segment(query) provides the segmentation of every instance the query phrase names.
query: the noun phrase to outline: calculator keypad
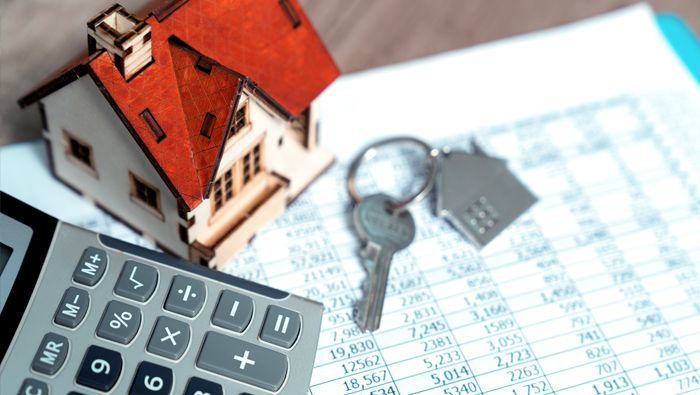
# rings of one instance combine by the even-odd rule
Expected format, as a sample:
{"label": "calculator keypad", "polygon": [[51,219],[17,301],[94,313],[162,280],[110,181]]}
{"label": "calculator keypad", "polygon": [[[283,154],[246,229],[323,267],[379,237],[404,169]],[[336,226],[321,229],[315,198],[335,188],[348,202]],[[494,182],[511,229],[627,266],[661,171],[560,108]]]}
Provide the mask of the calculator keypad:
{"label": "calculator keypad", "polygon": [[136,262],[132,261],[127,261],[124,266],[115,287],[114,292],[118,295],[140,302],[144,302],[149,299],[155,290],[158,280],[158,272],[154,267]]}
{"label": "calculator keypad", "polygon": [[141,320],[141,312],[137,307],[117,301],[111,301],[107,306],[100,321],[97,331],[97,336],[123,344],[128,344],[137,335]]}
{"label": "calculator keypad", "polygon": [[108,263],[108,256],[104,250],[93,247],[89,247],[84,250],[73,275],[73,280],[78,283],[89,286],[93,286],[98,283],[104,274]]}
{"label": "calculator keypad", "polygon": [[88,348],[76,378],[78,384],[101,391],[108,391],[115,385],[120,375],[122,368],[122,356],[117,352],[93,345]]}
{"label": "calculator keypad", "polygon": [[66,290],[57,310],[54,317],[54,322],[60,325],[70,328],[75,328],[82,322],[88,310],[90,298],[87,291],[75,287],[71,287]]}
{"label": "calculator keypad", "polygon": [[32,368],[34,371],[48,375],[54,375],[61,367],[65,361],[69,350],[69,342],[66,337],[50,332],[45,335],[37,350],[32,362]]}
{"label": "calculator keypad", "polygon": [[188,345],[190,337],[190,328],[188,324],[162,315],[158,319],[148,344],[147,351],[170,359],[177,360],[183,355]]}
{"label": "calculator keypad", "polygon": [[[114,268],[119,274],[117,281],[97,287],[105,275],[110,257],[101,248],[87,247],[71,276],[77,286],[70,286],[64,292],[53,316],[56,326],[73,329],[92,321],[91,327],[80,330],[92,331],[100,343],[88,345],[84,352],[80,341],[72,345],[67,337],[51,332],[47,333],[39,345],[31,365],[33,372],[49,376],[55,376],[67,362],[70,346],[76,349],[74,358],[83,358],[77,370],[64,373],[76,377],[71,381],[79,385],[73,393],[81,393],[80,387],[106,392],[124,390],[134,394],[169,394],[175,390],[191,395],[199,394],[224,395],[221,375],[237,381],[243,394],[245,384],[276,393],[289,378],[289,356],[274,347],[292,348],[299,338],[301,330],[301,317],[299,313],[279,306],[263,303],[235,288],[216,290],[210,307],[206,308],[209,283],[185,274],[172,274],[156,265],[129,260],[120,268]],[[197,372],[194,366],[220,377],[211,381],[201,377],[184,376],[178,387],[173,389],[175,364],[168,366],[168,361],[190,364],[192,373]],[[49,387],[39,379],[27,378],[19,389],[48,394]],[[163,358],[163,366],[139,358],[131,361],[135,352]],[[139,346],[120,349],[121,345],[131,345],[140,336],[146,336],[145,351]],[[121,377],[127,369],[125,363],[139,363],[131,377]],[[88,319],[91,306],[94,314],[100,314],[99,320]],[[104,348],[104,340],[117,343]],[[165,290],[158,290],[160,282],[168,286]],[[202,311],[206,310],[206,316],[195,319]],[[245,332],[255,323],[252,334]],[[161,314],[153,314],[155,306]],[[202,322],[206,323],[206,329],[202,330]],[[85,334],[71,331],[81,337]],[[143,339],[135,342],[142,345]]]}
{"label": "calculator keypad", "polygon": [[178,275],[174,277],[165,305],[165,309],[169,311],[189,317],[193,317],[197,315],[202,308],[206,297],[206,289],[203,282],[186,276]]}

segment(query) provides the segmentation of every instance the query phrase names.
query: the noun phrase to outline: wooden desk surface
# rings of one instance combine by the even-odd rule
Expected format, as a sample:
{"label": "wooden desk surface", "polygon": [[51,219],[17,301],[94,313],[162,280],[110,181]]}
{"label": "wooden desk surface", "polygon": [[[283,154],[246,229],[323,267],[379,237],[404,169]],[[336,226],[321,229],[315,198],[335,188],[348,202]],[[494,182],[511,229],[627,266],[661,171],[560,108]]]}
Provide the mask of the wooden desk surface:
{"label": "wooden desk surface", "polygon": [[[346,73],[392,63],[562,24],[634,3],[634,0],[357,0],[300,0],[342,71]],[[33,108],[22,110],[16,104],[17,98],[57,69],[86,50],[85,21],[116,0],[5,0],[0,3],[0,126],[0,145],[38,137],[40,129],[38,113]],[[700,0],[650,0],[656,11],[672,11],[681,15],[696,31],[700,31]],[[128,10],[140,10],[150,0],[120,0]]]}

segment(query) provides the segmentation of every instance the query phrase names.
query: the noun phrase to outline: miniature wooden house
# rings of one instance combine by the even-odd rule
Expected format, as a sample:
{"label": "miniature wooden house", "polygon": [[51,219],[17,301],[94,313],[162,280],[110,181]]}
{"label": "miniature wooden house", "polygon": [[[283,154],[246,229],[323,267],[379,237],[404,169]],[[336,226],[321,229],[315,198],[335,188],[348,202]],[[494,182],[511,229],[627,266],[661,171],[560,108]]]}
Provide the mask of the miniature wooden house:
{"label": "miniature wooden house", "polygon": [[57,178],[157,243],[162,249],[210,266],[220,265],[238,251],[266,224],[282,213],[287,204],[332,162],[332,156],[316,145],[316,116],[313,101],[338,75],[339,71],[296,0],[174,0],[153,11],[142,21],[115,3],[88,22],[88,55],[18,101],[22,107],[38,101],[53,172]]}

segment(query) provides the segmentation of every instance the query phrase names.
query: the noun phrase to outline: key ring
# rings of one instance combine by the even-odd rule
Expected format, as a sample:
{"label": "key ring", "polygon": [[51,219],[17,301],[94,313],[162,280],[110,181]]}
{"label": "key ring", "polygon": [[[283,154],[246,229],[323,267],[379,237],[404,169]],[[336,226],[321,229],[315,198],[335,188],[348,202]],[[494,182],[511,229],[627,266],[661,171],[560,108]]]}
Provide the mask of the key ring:
{"label": "key ring", "polygon": [[420,139],[405,136],[403,137],[394,137],[380,140],[369,145],[362,150],[352,163],[349,169],[347,179],[347,188],[350,195],[356,203],[360,203],[363,199],[357,190],[355,182],[356,175],[359,168],[364,161],[370,159],[376,155],[376,150],[381,147],[394,144],[409,143],[417,145],[425,151],[427,156],[430,160],[430,171],[422,187],[415,193],[401,200],[394,202],[387,202],[387,207],[393,214],[404,210],[413,203],[419,202],[427,196],[433,187],[437,171],[438,163],[437,159],[439,152]]}

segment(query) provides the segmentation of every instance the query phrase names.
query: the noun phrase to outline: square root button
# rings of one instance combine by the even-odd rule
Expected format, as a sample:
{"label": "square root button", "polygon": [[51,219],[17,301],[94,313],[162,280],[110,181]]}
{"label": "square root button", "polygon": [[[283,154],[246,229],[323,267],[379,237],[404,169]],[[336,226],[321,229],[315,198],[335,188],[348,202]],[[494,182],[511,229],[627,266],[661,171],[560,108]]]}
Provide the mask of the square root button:
{"label": "square root button", "polygon": [[301,321],[299,313],[271,304],[268,308],[261,332],[260,337],[263,341],[286,348],[291,348],[298,337],[301,327]]}

